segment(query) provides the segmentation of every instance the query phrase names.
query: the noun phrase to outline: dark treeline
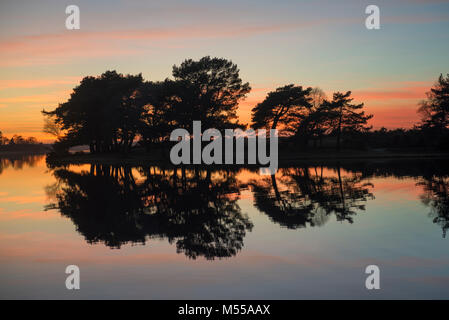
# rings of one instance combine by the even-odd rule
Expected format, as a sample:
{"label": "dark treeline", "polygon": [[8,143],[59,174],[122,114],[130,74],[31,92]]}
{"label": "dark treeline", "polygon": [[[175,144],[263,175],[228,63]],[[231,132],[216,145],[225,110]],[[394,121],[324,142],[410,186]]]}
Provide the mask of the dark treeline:
{"label": "dark treeline", "polygon": [[250,90],[249,84],[242,81],[239,76],[239,71],[236,65],[225,59],[205,57],[198,61],[186,60],[179,66],[173,66],[173,78],[158,82],[144,81],[141,75],[123,75],[110,70],[97,77],[85,77],[72,93],[70,99],[52,111],[42,111],[47,118],[44,130],[58,137],[55,147],[57,151],[63,151],[72,146],[88,144],[92,153],[105,152],[129,152],[136,139],[148,150],[152,145],[167,141],[172,130],[176,128],[184,128],[190,131],[194,120],[200,120],[204,128],[241,128],[245,127],[238,122],[236,113],[239,103]]}
{"label": "dark treeline", "polygon": [[34,137],[24,137],[20,135],[15,134],[10,138],[6,137],[0,130],[0,146],[17,145],[34,145],[42,143],[40,142]]}
{"label": "dark treeline", "polygon": [[44,154],[48,153],[51,149],[51,145],[46,145],[39,141],[34,137],[24,137],[20,135],[15,134],[9,138],[0,132],[0,155],[7,155],[12,153],[31,154]]}
{"label": "dark treeline", "polygon": [[[75,145],[89,145],[91,153],[128,152],[137,146],[148,151],[168,140],[173,128],[184,128],[190,132],[194,120],[201,120],[203,129],[247,128],[248,126],[239,122],[236,115],[239,104],[251,90],[249,83],[244,83],[240,77],[237,65],[226,59],[207,57],[196,61],[189,59],[173,67],[172,78],[157,82],[145,81],[141,75],[123,75],[113,71],[108,71],[97,77],[85,77],[73,91],[70,98],[52,111],[43,111],[45,118],[44,131],[56,136],[55,151],[62,154]],[[441,75],[435,85],[427,94],[427,99],[422,102],[418,110],[423,119],[413,129],[381,130],[373,131],[368,122],[373,116],[364,112],[364,103],[354,103],[351,91],[334,93],[329,100],[321,89],[292,84],[281,87],[267,94],[266,98],[252,109],[251,128],[278,129],[283,139],[295,145],[297,149],[330,147],[338,149],[345,148],[422,147],[437,149],[447,149],[449,132],[449,74],[446,78]]]}

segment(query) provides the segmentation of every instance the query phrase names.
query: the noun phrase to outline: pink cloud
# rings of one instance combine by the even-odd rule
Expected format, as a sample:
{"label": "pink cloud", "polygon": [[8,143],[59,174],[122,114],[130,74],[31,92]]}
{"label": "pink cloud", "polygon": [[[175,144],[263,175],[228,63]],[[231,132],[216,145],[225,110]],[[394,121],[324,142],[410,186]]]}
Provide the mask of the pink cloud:
{"label": "pink cloud", "polygon": [[354,90],[353,95],[357,100],[364,101],[368,101],[373,100],[377,101],[401,99],[425,99],[426,97],[425,93],[430,89],[431,85],[427,85],[425,86],[415,86],[398,88],[386,89],[365,90],[355,91]]}
{"label": "pink cloud", "polygon": [[[213,26],[207,27],[201,26],[179,27],[173,28],[117,31],[97,32],[69,32],[58,34],[46,34],[26,36],[0,43],[0,66],[19,66],[39,64],[54,64],[67,62],[74,58],[88,58],[131,55],[142,53],[142,45],[155,46],[155,42],[177,39],[207,39],[240,37],[284,31],[310,25],[306,23],[292,23],[288,24],[253,26]],[[133,42],[138,39],[139,48],[128,44],[124,47],[123,42]],[[174,44],[166,43],[164,44],[172,47]]]}
{"label": "pink cloud", "polygon": [[400,105],[392,103],[385,106],[380,107],[372,106],[367,106],[366,111],[365,112],[375,114],[370,123],[375,128],[385,127],[389,129],[398,128],[412,128],[419,120],[419,114],[416,112],[418,108],[416,104],[402,104]]}
{"label": "pink cloud", "polygon": [[434,82],[426,81],[405,81],[399,82],[391,83],[389,88],[367,89],[357,90],[352,93],[356,102],[364,102],[368,113],[374,114],[374,118],[370,122],[375,128],[379,128],[383,126],[387,128],[410,128],[419,121],[419,114],[417,114],[418,105],[420,101],[426,99],[426,92],[429,91]]}

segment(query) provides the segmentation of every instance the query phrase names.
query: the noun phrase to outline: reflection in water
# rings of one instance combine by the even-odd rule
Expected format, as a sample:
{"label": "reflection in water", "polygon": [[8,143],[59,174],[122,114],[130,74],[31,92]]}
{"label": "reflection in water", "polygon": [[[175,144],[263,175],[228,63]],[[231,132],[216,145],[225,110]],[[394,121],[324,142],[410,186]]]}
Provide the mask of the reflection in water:
{"label": "reflection in water", "polygon": [[335,167],[336,175],[323,176],[323,166],[320,167],[308,167],[281,169],[281,174],[270,176],[272,178],[258,179],[252,182],[255,206],[270,217],[272,221],[278,223],[282,226],[293,229],[308,226],[321,226],[326,222],[331,214],[335,214],[338,221],[354,222],[352,216],[365,209],[365,201],[375,198],[369,190],[374,187],[369,181],[363,181],[361,173],[352,173],[346,176],[342,176],[340,166]]}
{"label": "reflection in water", "polygon": [[429,215],[432,219],[434,223],[438,224],[443,230],[443,237],[445,237],[446,233],[449,228],[449,179],[447,175],[443,177],[439,176],[440,177],[435,176],[422,179],[418,184],[424,187],[424,193],[421,197],[422,201],[425,205],[429,206],[431,210]]}
{"label": "reflection in water", "polygon": [[0,156],[0,176],[3,172],[3,171],[10,167],[19,170],[21,169],[25,166],[35,167],[39,160],[43,158],[45,156],[41,155],[8,155],[7,157],[5,156]]}
{"label": "reflection in water", "polygon": [[346,168],[362,172],[364,177],[394,177],[398,179],[411,177],[417,180],[417,185],[423,189],[423,193],[420,197],[423,204],[431,208],[429,215],[432,219],[434,223],[439,225],[442,229],[444,238],[449,227],[449,162],[445,159],[434,159],[432,160],[400,161],[390,161],[366,163],[356,163],[346,164]]}
{"label": "reflection in water", "polygon": [[194,259],[200,256],[210,259],[234,256],[243,246],[243,239],[247,231],[252,230],[252,225],[247,216],[243,215],[237,203],[239,192],[234,173],[225,171],[215,172],[200,170],[189,171],[182,169],[160,170],[154,167],[140,168],[137,174],[143,178],[136,181],[135,171],[128,167],[117,167],[92,165],[90,171],[78,173],[65,169],[58,169],[53,172],[60,185],[47,188],[57,201],[46,208],[58,208],[63,215],[71,219],[89,243],[103,242],[108,246],[117,248],[126,243],[145,243],[148,238],[167,238],[170,243],[176,243],[177,250]]}
{"label": "reflection in water", "polygon": [[[240,192],[246,185],[239,181],[239,169],[231,170],[199,169],[144,167],[135,168],[124,166],[91,165],[89,170],[71,170],[67,168],[52,169],[57,183],[46,187],[46,193],[53,200],[46,209],[58,209],[62,215],[70,218],[89,243],[101,242],[112,248],[118,248],[127,243],[145,243],[152,239],[165,239],[176,245],[177,251],[193,259],[203,256],[207,259],[234,257],[243,247],[246,233],[252,230],[253,225],[246,214],[242,213],[238,203]],[[273,176],[259,176],[248,183],[253,194],[254,206],[269,217],[275,224],[292,229],[324,225],[333,215],[337,221],[353,222],[354,216],[365,210],[365,206],[374,198],[374,186],[370,181],[377,177],[412,177],[423,190],[422,202],[431,208],[430,217],[442,228],[444,237],[449,227],[448,167],[445,161],[403,163],[392,162],[338,164],[322,166],[307,166],[282,168]]]}

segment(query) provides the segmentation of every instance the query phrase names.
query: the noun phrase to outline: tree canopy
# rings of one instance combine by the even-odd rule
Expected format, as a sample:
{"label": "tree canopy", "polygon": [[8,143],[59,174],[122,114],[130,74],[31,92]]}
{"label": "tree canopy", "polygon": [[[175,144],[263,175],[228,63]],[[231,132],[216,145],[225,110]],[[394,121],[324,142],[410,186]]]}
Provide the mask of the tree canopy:
{"label": "tree canopy", "polygon": [[[242,80],[237,65],[228,59],[207,56],[198,60],[188,59],[172,68],[172,77],[161,81],[144,81],[141,74],[125,75],[114,71],[107,71],[98,76],[85,76],[73,90],[68,100],[52,110],[43,110],[44,120],[44,131],[56,137],[55,152],[66,152],[73,145],[89,145],[91,152],[128,152],[136,145],[145,146],[148,152],[156,144],[169,143],[170,133],[177,128],[183,128],[190,132],[194,121],[201,121],[203,128],[227,129],[244,128],[247,124],[240,123],[237,116],[239,105],[247,96],[251,89],[249,83]],[[433,144],[441,146],[442,141],[448,145],[449,117],[449,73],[446,77],[440,76],[437,83],[427,94],[427,99],[420,104],[419,110],[423,120],[414,129],[402,131],[372,131],[369,121],[374,115],[366,114],[364,103],[354,103],[351,91],[333,93],[332,100],[328,100],[323,90],[290,83],[268,93],[264,100],[254,106],[251,112],[252,128],[278,129],[282,136],[303,148],[307,148],[311,139],[315,147],[318,141],[327,140],[327,145],[350,145],[362,136],[366,141],[382,140],[384,145],[390,146],[393,141],[401,141],[408,146],[428,145],[419,134],[430,131],[436,137],[427,140],[440,142]]]}
{"label": "tree canopy", "polygon": [[449,73],[445,78],[441,73],[437,82],[430,91],[426,93],[427,99],[421,102],[420,107],[418,110],[422,117],[422,121],[421,126],[424,128],[434,128],[438,130],[447,130],[449,127]]}
{"label": "tree canopy", "polygon": [[92,152],[118,151],[129,147],[137,133],[137,124],[141,116],[141,110],[133,103],[136,90],[141,86],[143,81],[141,75],[123,75],[113,71],[107,71],[97,78],[89,76],[82,79],[80,85],[75,88],[68,101],[61,104],[53,111],[43,111],[44,115],[53,117],[56,124],[60,125],[60,129],[67,132],[61,140],[73,145],[80,144],[89,144]]}
{"label": "tree canopy", "polygon": [[374,115],[368,115],[362,110],[365,104],[352,104],[353,98],[350,98],[351,94],[351,90],[344,93],[337,92],[333,94],[333,101],[325,101],[323,104],[323,108],[328,115],[328,119],[330,120],[330,124],[331,130],[337,135],[337,149],[340,149],[341,143],[341,137],[342,133],[347,133],[362,132],[370,130],[372,127],[367,125],[369,119],[371,119]]}
{"label": "tree canopy", "polygon": [[110,70],[97,77],[90,76],[83,78],[80,84],[73,91],[68,101],[61,104],[53,111],[43,111],[45,118],[44,131],[58,137],[58,145],[64,150],[74,145],[89,144],[91,152],[113,152],[122,151],[127,152],[138,137],[147,145],[167,139],[174,127],[190,129],[194,120],[201,120],[204,126],[220,129],[242,127],[244,126],[238,122],[236,113],[239,103],[251,89],[248,83],[244,83],[240,77],[237,65],[226,59],[206,56],[197,61],[190,59],[186,60],[179,66],[173,66],[173,80],[167,79],[161,82],[144,82],[141,75],[124,75]]}
{"label": "tree canopy", "polygon": [[179,66],[173,66],[173,74],[177,91],[177,95],[180,100],[175,105],[176,116],[175,117],[176,121],[180,127],[189,128],[192,124],[193,120],[200,120],[205,127],[218,129],[233,128],[241,126],[238,122],[236,114],[239,102],[250,92],[251,88],[248,82],[244,83],[240,77],[238,66],[231,61],[221,58],[213,58],[206,56],[197,61],[190,59],[186,60]]}
{"label": "tree canopy", "polygon": [[293,83],[285,86],[277,88],[276,90],[268,93],[264,101],[256,105],[252,110],[252,120],[254,128],[260,128],[269,127],[272,129],[276,129],[280,125],[282,126],[284,132],[291,132],[295,130],[294,125],[298,120],[303,119],[307,111],[312,107],[310,95],[312,88],[308,88],[304,90],[302,86],[295,86]]}

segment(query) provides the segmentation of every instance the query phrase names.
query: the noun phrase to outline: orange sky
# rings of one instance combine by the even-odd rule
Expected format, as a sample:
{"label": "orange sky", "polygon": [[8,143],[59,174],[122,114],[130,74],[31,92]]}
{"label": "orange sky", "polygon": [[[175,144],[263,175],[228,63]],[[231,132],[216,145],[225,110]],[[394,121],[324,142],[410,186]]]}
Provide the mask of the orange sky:
{"label": "orange sky", "polygon": [[170,77],[173,66],[188,58],[197,59],[206,55],[228,58],[238,65],[242,81],[248,81],[253,89],[238,111],[241,122],[250,123],[250,110],[270,91],[290,83],[322,88],[331,99],[333,92],[353,90],[355,102],[364,102],[368,113],[375,114],[371,122],[374,128],[410,128],[418,121],[417,106],[439,75],[449,71],[449,38],[448,34],[449,16],[443,14],[448,5],[445,1],[415,1],[404,10],[403,4],[397,1],[389,1],[382,5],[382,27],[376,31],[367,30],[364,23],[365,13],[359,2],[354,0],[340,2],[326,1],[268,2],[258,5],[243,1],[238,2],[239,11],[234,9],[237,4],[209,1],[200,4],[164,3],[141,2],[138,6],[128,3],[106,3],[80,0],[81,30],[67,30],[65,26],[65,4],[58,2],[51,3],[19,2],[2,3],[0,13],[0,129],[6,136],[20,134],[48,141],[52,138],[42,132],[43,121],[41,113],[42,108],[50,109],[67,100],[73,87],[85,76],[99,75],[107,70],[115,70],[124,74],[142,74],[146,80],[155,81]]}

